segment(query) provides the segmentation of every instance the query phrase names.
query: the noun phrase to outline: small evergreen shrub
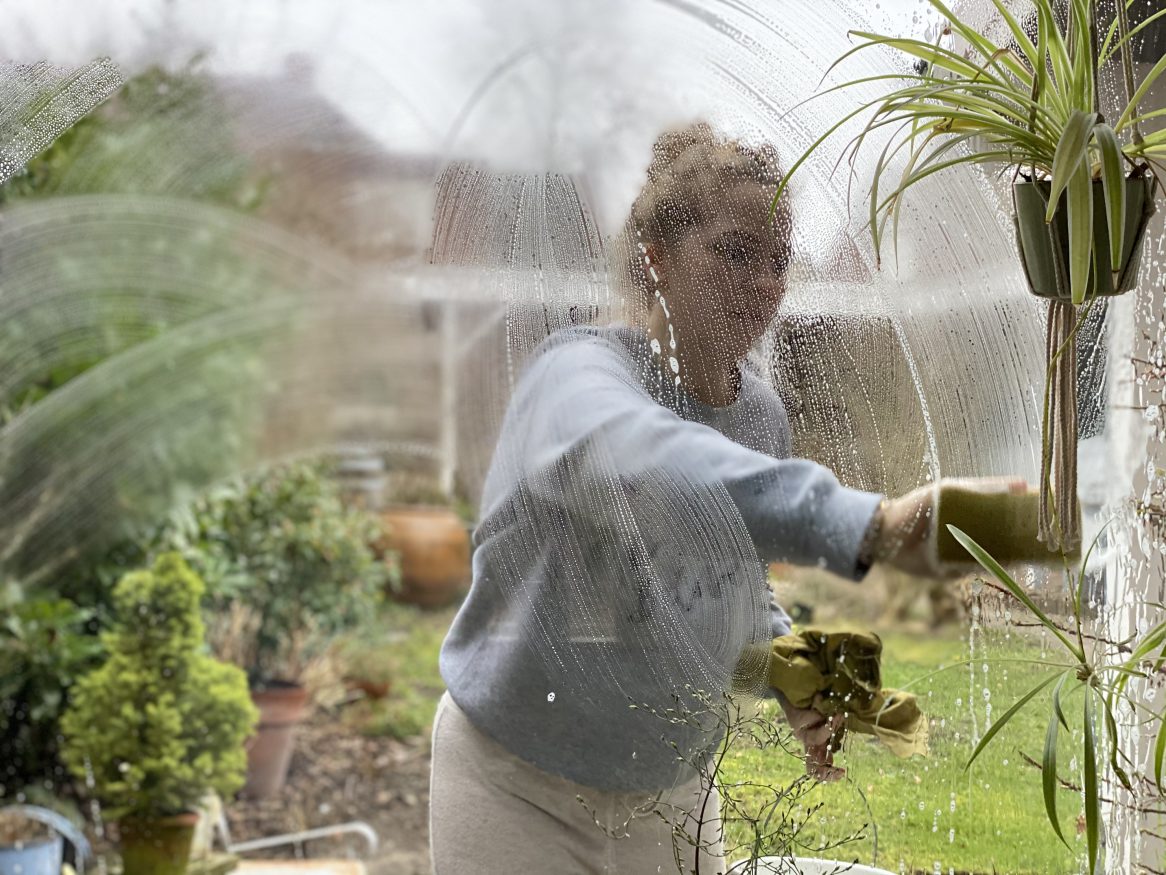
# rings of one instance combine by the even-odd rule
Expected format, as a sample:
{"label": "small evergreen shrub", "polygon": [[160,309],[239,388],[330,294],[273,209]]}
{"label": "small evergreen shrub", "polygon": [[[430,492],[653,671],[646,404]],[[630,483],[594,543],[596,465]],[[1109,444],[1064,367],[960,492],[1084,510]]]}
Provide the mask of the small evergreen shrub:
{"label": "small evergreen shrub", "polygon": [[208,789],[228,798],[242,785],[247,764],[243,743],[254,727],[258,715],[250,700],[245,673],[204,653],[204,630],[199,607],[205,585],[177,553],[160,555],[151,569],[128,573],[114,590],[115,622],[103,638],[108,658],[102,666],[79,680],[72,690],[72,704],[62,717],[63,757],[70,770],[82,780],[91,776],[94,795],[103,803],[109,819],[166,817],[192,809]]}

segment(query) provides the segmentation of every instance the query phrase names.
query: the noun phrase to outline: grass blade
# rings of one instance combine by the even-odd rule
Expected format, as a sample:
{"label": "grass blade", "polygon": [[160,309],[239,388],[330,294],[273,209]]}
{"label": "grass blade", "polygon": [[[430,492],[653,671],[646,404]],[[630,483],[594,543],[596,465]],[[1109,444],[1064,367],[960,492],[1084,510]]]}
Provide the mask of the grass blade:
{"label": "grass blade", "polygon": [[1026,693],[1011,706],[996,722],[992,724],[982,737],[963,768],[967,770],[995,736],[1008,722],[1018,712],[1034,697],[1062,675],[1052,675],[1042,681]]}
{"label": "grass blade", "polygon": [[1092,701],[1092,690],[1087,686],[1085,692],[1083,729],[1084,735],[1084,797],[1088,861],[1088,870],[1091,875],[1096,872],[1098,861],[1100,817],[1100,806],[1096,750],[1096,743],[1093,726]]}
{"label": "grass blade", "polygon": [[1084,652],[1068,638],[1062,630],[1039,608],[1031,598],[997,561],[963,531],[952,525],[948,525],[949,531],[977,562],[999,580],[1051,633],[1055,635],[1078,661],[1084,661]]}
{"label": "grass blade", "polygon": [[1079,305],[1083,303],[1089,280],[1094,246],[1093,235],[1093,197],[1091,172],[1087,161],[1081,161],[1069,181],[1067,196],[1069,243],[1069,269],[1072,304]]}
{"label": "grass blade", "polygon": [[1062,193],[1069,184],[1073,175],[1085,160],[1091,132],[1097,121],[1096,114],[1074,110],[1067,123],[1055,150],[1053,163],[1050,196],[1045,219],[1047,223],[1052,221]]}
{"label": "grass blade", "polygon": [[1048,725],[1042,762],[1042,786],[1046,813],[1056,835],[1068,849],[1069,845],[1062,832],[1056,808],[1057,774],[1057,748],[1058,732],[1062,718],[1059,699],[1061,688],[1069,675],[1065,674],[1061,678],[1053,692],[1054,707]]}

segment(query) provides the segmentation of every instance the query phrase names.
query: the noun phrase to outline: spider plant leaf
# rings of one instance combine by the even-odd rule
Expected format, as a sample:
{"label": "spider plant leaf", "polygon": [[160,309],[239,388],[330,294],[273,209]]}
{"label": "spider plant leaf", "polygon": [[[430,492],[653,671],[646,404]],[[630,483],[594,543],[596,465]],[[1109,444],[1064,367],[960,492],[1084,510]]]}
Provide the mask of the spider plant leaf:
{"label": "spider plant leaf", "polygon": [[[1110,51],[1110,46],[1117,32],[1119,24],[1119,20],[1116,13],[1107,28],[1105,36],[1101,43],[1099,50],[1099,58],[1102,64],[1107,57]],[[1131,9],[1134,4],[1138,0],[1125,0],[1125,6],[1127,10]]]}
{"label": "spider plant leaf", "polygon": [[1054,674],[1044,679],[1018,699],[996,722],[992,724],[981,738],[964,766],[965,771],[969,768],[996,735],[1008,722],[1017,713],[1033,698],[1062,675]]}
{"label": "spider plant leaf", "polygon": [[1166,711],[1157,716],[1160,724],[1154,748],[1154,769],[1155,781],[1160,792],[1166,792],[1166,787],[1163,783],[1163,766],[1166,759]]}
{"label": "spider plant leaf", "polygon": [[1081,161],[1070,178],[1067,193],[1067,214],[1069,237],[1069,272],[1072,304],[1079,305],[1083,303],[1089,280],[1094,247],[1093,234],[1093,204],[1092,177],[1088,161]]}
{"label": "spider plant leaf", "polygon": [[1003,153],[977,153],[972,155],[965,155],[928,166],[924,169],[917,169],[906,182],[902,184],[884,198],[879,207],[880,211],[885,210],[894,200],[898,198],[910,187],[925,178],[948,169],[954,166],[963,166],[976,164],[1009,163]]}
{"label": "spider plant leaf", "polygon": [[1068,185],[1071,178],[1085,160],[1090,136],[1097,119],[1095,114],[1074,110],[1067,123],[1055,150],[1053,162],[1050,196],[1045,218],[1046,222],[1052,221],[1062,193]]}
{"label": "spider plant leaf", "polygon": [[1120,674],[1114,685],[1113,690],[1114,696],[1122,696],[1131,676],[1146,677],[1145,673],[1138,669],[1139,664],[1149,657],[1150,653],[1166,644],[1166,620],[1153,627],[1145,636],[1139,645],[1134,648],[1126,660],[1113,669]]}
{"label": "spider plant leaf", "polygon": [[1063,728],[1067,731],[1069,730],[1069,725],[1065,717],[1060,700],[1060,693],[1065,681],[1069,678],[1069,673],[1065,672],[1054,691],[1052,702],[1053,708],[1053,714],[1060,723]]}
{"label": "spider plant leaf", "polygon": [[[1117,21],[1116,16],[1110,27],[1099,54],[1099,65],[1103,65],[1109,61],[1113,55],[1120,51],[1122,46],[1135,37],[1144,29],[1160,18],[1166,15],[1166,7],[1146,18],[1130,29],[1124,38],[1120,38],[1110,47],[1109,42],[1117,30]],[[1132,4],[1132,0],[1126,4],[1128,9]]]}
{"label": "spider plant leaf", "polygon": [[1054,90],[1067,96],[1073,79],[1071,60],[1061,32],[1058,26],[1049,3],[1038,1],[1035,5],[1038,22],[1038,40],[1042,35],[1046,42],[1046,51],[1049,58],[1052,74],[1050,84]]}
{"label": "spider plant leaf", "polygon": [[1117,724],[1110,703],[1107,699],[1101,698],[1106,729],[1109,740],[1109,751],[1110,767],[1125,789],[1132,792],[1133,788],[1129,776],[1119,762],[1119,758],[1123,755],[1119,746]]}
{"label": "spider plant leaf", "polygon": [[1110,269],[1114,275],[1114,284],[1116,287],[1117,275],[1120,271],[1125,234],[1125,185],[1121,149],[1116,134],[1110,126],[1100,122],[1095,126],[1093,133],[1100,152],[1103,189],[1106,204],[1110,249]]}
{"label": "spider plant leaf", "polygon": [[1016,43],[1024,54],[1034,71],[1043,66],[1043,53],[1038,55],[1037,48],[1009,9],[1002,0],[990,0],[1008,26]]}
{"label": "spider plant leaf", "polygon": [[[957,16],[940,0],[929,0],[931,6],[940,12],[946,19],[954,31],[964,38],[966,42],[983,56],[988,63],[999,68],[996,62],[998,54],[1002,58],[1007,61],[1006,53],[1000,53],[1000,47],[984,36],[966,24]],[[1011,72],[1019,78],[1029,81],[1031,74],[1018,63],[1014,62],[1004,64]]]}
{"label": "spider plant leaf", "polygon": [[1084,736],[1084,794],[1088,863],[1088,869],[1091,875],[1096,872],[1098,861],[1100,814],[1099,788],[1098,784],[1096,743],[1093,724],[1092,691],[1087,685],[1085,691],[1083,728]]}
{"label": "spider plant leaf", "polygon": [[832,67],[859,51],[878,45],[883,45],[924,61],[937,68],[971,80],[978,76],[996,81],[1001,81],[989,69],[970,60],[955,52],[925,41],[909,38],[893,37],[857,30],[848,32],[850,35],[867,41],[844,53]]}
{"label": "spider plant leaf", "polygon": [[1071,57],[1072,71],[1072,91],[1075,107],[1084,107],[1088,111],[1093,111],[1095,104],[1093,91],[1092,60],[1090,46],[1090,23],[1089,0],[1071,0],[1069,14],[1075,20],[1071,29],[1073,40]]}
{"label": "spider plant leaf", "polygon": [[1163,108],[1140,114],[1129,121],[1131,125],[1135,123],[1142,124],[1150,120],[1166,115],[1166,108]]}
{"label": "spider plant leaf", "polygon": [[1062,832],[1056,808],[1056,796],[1058,780],[1057,771],[1057,743],[1060,724],[1059,717],[1059,693],[1068,675],[1064,674],[1054,690],[1053,699],[1057,703],[1048,723],[1042,761],[1042,785],[1046,814],[1057,836],[1068,849],[1069,845]]}
{"label": "spider plant leaf", "polygon": [[772,220],[781,196],[785,191],[793,175],[816,150],[823,143],[841,127],[855,117],[868,109],[868,105],[863,105],[847,114],[818,137],[785,173],[779,183],[769,209],[769,219]]}
{"label": "spider plant leaf", "polygon": [[1135,113],[1135,108],[1166,69],[1166,55],[1162,56],[1153,66],[1136,89],[1129,102],[1114,126],[1115,131],[1121,132]]}
{"label": "spider plant leaf", "polygon": [[978,563],[994,576],[1055,636],[1078,661],[1084,662],[1084,652],[1066,636],[1064,632],[1041,610],[1024,590],[1000,564],[967,534],[958,528],[949,524],[947,529]]}

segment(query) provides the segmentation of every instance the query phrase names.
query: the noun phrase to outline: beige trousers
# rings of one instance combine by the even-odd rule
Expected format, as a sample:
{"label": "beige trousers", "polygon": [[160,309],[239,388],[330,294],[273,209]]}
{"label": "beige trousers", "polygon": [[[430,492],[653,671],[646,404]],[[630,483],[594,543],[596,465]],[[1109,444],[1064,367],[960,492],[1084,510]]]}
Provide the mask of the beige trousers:
{"label": "beige trousers", "polygon": [[[605,793],[546,772],[514,756],[474,727],[447,692],[441,699],[434,722],[430,803],[430,839],[435,875],[654,875],[724,874],[725,867],[720,839],[720,802],[715,787],[706,800],[698,779],[675,789],[647,811],[645,807],[655,796]],[[695,839],[697,819],[703,806],[706,823],[701,830],[700,864],[696,869],[696,849],[682,837],[677,837],[682,869],[676,865],[673,836],[674,827]]]}

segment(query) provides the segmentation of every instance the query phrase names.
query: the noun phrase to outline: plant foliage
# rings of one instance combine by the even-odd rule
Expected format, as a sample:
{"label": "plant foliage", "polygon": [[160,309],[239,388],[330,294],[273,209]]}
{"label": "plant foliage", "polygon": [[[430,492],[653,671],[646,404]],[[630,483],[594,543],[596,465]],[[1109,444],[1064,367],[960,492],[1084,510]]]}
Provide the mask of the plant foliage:
{"label": "plant foliage", "polygon": [[117,621],[103,637],[109,657],[102,666],[76,683],[72,703],[61,719],[65,762],[74,774],[90,783],[110,819],[163,817],[190,810],[209,789],[229,798],[242,784],[247,762],[243,742],[256,725],[257,713],[249,698],[245,675],[237,668],[217,661],[203,652],[204,629],[199,608],[204,584],[177,553],[161,555],[151,569],[126,574],[113,592]]}

